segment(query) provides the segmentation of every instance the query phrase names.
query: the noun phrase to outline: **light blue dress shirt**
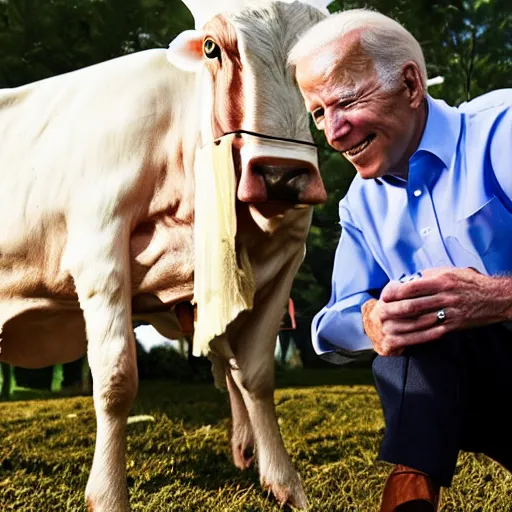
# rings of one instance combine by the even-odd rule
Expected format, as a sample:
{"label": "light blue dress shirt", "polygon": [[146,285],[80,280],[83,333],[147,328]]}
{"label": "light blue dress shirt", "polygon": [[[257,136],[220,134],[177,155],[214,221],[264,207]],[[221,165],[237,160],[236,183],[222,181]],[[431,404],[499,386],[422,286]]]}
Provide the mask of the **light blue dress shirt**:
{"label": "light blue dress shirt", "polygon": [[380,291],[389,282],[425,269],[443,266],[472,267],[487,275],[511,274],[512,267],[512,89],[503,89],[486,94],[456,108],[450,107],[443,101],[428,97],[428,116],[424,132],[418,148],[409,161],[408,181],[390,176],[378,179],[363,180],[358,174],[344,199],[340,203],[339,210],[342,233],[335,256],[331,297],[328,303],[314,318],[312,324],[312,340],[316,352],[326,359],[341,363],[373,348],[363,329],[360,305],[372,298],[378,298]]}

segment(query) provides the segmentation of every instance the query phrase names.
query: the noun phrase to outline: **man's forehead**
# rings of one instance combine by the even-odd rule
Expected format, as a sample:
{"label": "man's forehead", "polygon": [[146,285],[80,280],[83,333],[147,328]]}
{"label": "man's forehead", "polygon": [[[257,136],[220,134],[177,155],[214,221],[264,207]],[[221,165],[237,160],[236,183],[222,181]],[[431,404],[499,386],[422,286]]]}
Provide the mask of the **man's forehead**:
{"label": "man's forehead", "polygon": [[334,80],[341,83],[353,84],[363,77],[373,74],[374,70],[374,66],[372,60],[365,51],[362,45],[360,37],[360,31],[354,30],[341,38],[327,44],[314,54],[299,61],[297,67],[297,78],[299,83],[311,80],[317,81],[320,80],[326,82]]}
{"label": "man's forehead", "polygon": [[298,63],[297,70],[298,75],[304,75],[304,78],[312,77],[326,77],[335,66],[336,68],[337,55],[333,53],[327,48],[324,47],[322,50],[302,60]]}

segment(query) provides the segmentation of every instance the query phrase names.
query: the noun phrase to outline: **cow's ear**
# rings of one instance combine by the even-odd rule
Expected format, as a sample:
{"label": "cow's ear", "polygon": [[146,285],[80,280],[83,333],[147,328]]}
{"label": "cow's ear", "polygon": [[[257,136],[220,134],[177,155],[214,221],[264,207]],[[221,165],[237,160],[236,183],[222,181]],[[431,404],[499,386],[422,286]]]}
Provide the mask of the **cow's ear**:
{"label": "cow's ear", "polygon": [[200,67],[203,61],[203,49],[202,51],[203,36],[202,32],[195,30],[186,30],[177,36],[170,44],[167,51],[167,58],[170,63],[183,70],[193,72],[197,71]]}

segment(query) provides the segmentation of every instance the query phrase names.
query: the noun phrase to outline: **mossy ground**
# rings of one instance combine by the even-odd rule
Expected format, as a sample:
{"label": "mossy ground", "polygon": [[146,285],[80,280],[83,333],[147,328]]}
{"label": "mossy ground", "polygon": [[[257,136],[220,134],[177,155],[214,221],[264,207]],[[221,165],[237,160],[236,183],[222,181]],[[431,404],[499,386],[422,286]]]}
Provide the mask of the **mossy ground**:
{"label": "mossy ground", "polygon": [[[227,395],[206,384],[178,384],[168,381],[142,381],[133,413],[154,416],[155,421],[128,425],[127,467],[131,504],[134,511],[255,512],[280,510],[278,505],[260,488],[256,470],[241,472],[232,465],[228,448],[229,410]],[[368,370],[342,368],[338,370],[303,370],[279,374],[275,400],[281,429],[286,446],[301,475],[310,503],[310,511],[376,511],[384,481],[391,466],[375,461],[384,427],[379,401]],[[95,420],[91,397],[47,398],[41,392],[31,401],[32,393],[18,389],[12,401],[0,404],[0,511],[84,511],[83,495],[92,459],[95,434]],[[444,492],[442,511],[512,511],[512,476],[494,462],[481,455],[461,454],[452,488]]]}

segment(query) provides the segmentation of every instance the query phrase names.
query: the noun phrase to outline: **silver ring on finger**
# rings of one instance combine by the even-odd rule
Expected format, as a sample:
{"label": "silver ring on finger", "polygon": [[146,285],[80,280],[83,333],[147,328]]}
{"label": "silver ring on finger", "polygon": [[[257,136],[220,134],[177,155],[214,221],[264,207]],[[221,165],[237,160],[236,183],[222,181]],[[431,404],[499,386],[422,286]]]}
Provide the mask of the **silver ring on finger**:
{"label": "silver ring on finger", "polygon": [[441,324],[444,323],[447,317],[446,312],[443,308],[442,308],[438,310],[436,314],[437,318],[437,324]]}

